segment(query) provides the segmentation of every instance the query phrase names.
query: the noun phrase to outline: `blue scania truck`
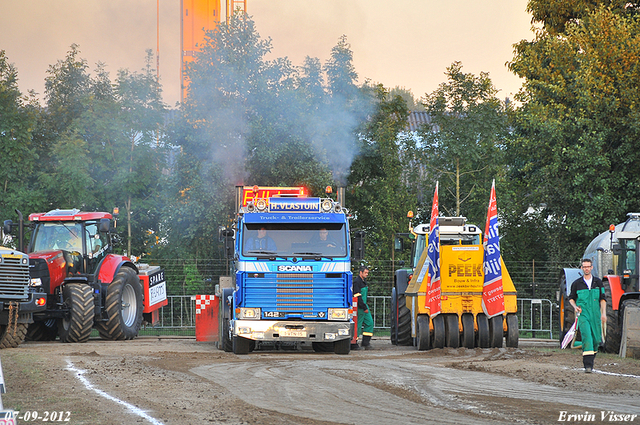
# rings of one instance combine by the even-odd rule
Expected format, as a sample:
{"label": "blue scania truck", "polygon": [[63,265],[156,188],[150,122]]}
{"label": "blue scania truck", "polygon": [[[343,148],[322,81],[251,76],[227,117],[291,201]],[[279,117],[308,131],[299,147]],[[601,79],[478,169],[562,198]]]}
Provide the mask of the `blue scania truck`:
{"label": "blue scania truck", "polygon": [[[227,285],[221,283],[218,293],[220,297],[220,348],[239,354],[247,354],[259,346],[305,344],[320,352],[332,351],[338,354],[348,354],[354,331],[352,301],[351,245],[348,216],[338,199],[307,197],[304,188],[253,187],[239,186],[236,191],[237,213],[233,228],[223,231],[228,259],[232,261],[234,275]],[[363,253],[362,233],[358,232],[357,240],[353,240],[356,252]]]}

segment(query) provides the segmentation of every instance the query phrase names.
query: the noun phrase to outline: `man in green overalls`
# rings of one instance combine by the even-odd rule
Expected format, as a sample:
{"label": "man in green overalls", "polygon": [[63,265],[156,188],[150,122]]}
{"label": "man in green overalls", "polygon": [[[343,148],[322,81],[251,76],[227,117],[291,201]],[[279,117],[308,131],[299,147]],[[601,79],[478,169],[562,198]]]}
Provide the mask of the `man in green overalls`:
{"label": "man in green overalls", "polygon": [[365,266],[360,266],[359,271],[359,275],[353,279],[353,295],[358,298],[358,310],[357,314],[358,334],[360,334],[360,329],[362,329],[362,346],[367,350],[371,349],[370,341],[373,334],[374,324],[367,302],[368,286],[365,279],[368,277],[369,269]]}
{"label": "man in green overalls", "polygon": [[594,362],[598,347],[602,341],[602,327],[606,325],[606,301],[603,282],[598,278],[592,275],[592,261],[589,259],[582,259],[581,266],[584,275],[572,283],[569,301],[578,316],[578,328],[582,337],[583,362],[586,373],[591,373],[594,366]]}

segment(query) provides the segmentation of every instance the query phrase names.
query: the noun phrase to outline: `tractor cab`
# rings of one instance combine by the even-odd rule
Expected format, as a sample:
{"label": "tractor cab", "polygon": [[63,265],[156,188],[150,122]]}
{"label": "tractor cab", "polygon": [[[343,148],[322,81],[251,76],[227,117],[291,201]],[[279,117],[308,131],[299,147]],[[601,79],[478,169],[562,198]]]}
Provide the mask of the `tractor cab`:
{"label": "tractor cab", "polygon": [[109,229],[112,215],[108,213],[93,213],[81,212],[75,208],[71,210],[55,210],[40,214],[32,214],[28,217],[33,224],[32,238],[28,250],[32,258],[55,258],[61,250],[67,267],[67,275],[89,275],[94,274],[100,262],[110,251],[110,242]]}
{"label": "tractor cab", "polygon": [[627,232],[620,232],[618,235],[618,243],[613,245],[613,253],[618,256],[618,261],[616,273],[620,277],[622,289],[626,292],[630,291],[635,292],[639,291],[638,284],[638,248],[639,242],[637,233]]}

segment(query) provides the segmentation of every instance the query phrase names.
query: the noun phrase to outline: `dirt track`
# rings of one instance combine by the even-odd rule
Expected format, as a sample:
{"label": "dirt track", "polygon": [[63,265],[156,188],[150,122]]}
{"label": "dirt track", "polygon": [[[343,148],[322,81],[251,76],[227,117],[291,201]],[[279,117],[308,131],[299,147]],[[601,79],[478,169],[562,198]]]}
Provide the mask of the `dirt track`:
{"label": "dirt track", "polygon": [[[597,373],[586,374],[581,370],[581,354],[576,351],[526,347],[518,349],[449,349],[418,352],[410,347],[394,347],[385,339],[373,340],[376,350],[352,352],[348,357],[325,353],[278,351],[257,351],[243,357],[219,351],[211,344],[188,339],[141,338],[133,341],[115,342],[92,340],[84,344],[40,343],[28,342],[15,349],[0,351],[7,392],[3,397],[4,409],[38,412],[42,419],[46,412],[60,412],[68,424],[110,424],[119,423],[189,424],[210,423],[241,424],[311,424],[334,423],[361,424],[413,424],[558,423],[558,418],[588,413],[585,423],[612,423],[600,413],[640,415],[640,361],[599,354],[596,360]],[[50,423],[41,419],[27,423]],[[631,423],[640,423],[636,416]]]}

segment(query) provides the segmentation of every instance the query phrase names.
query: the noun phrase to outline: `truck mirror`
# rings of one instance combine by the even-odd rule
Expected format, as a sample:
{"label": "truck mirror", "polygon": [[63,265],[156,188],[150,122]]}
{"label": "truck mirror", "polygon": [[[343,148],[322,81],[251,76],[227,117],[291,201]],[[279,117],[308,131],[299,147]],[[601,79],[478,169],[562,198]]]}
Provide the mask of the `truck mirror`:
{"label": "truck mirror", "polygon": [[399,252],[404,251],[404,241],[403,239],[399,237],[395,237],[394,244],[394,248],[396,252]]}
{"label": "truck mirror", "polygon": [[11,233],[12,229],[12,224],[13,226],[12,220],[5,220],[3,226],[3,231],[5,235],[7,235]]}
{"label": "truck mirror", "polygon": [[108,233],[110,229],[110,220],[106,218],[101,218],[99,224],[99,232],[102,233]]}
{"label": "truck mirror", "polygon": [[362,261],[365,257],[365,246],[364,242],[365,236],[365,231],[357,231],[354,233],[352,251],[353,251],[352,260],[357,261]]}
{"label": "truck mirror", "polygon": [[225,258],[230,259],[234,259],[234,231],[231,229],[226,229],[221,231],[221,234],[224,239],[224,244]]}
{"label": "truck mirror", "polygon": [[621,245],[618,243],[612,245],[612,251],[614,255],[620,255],[622,252]]}

